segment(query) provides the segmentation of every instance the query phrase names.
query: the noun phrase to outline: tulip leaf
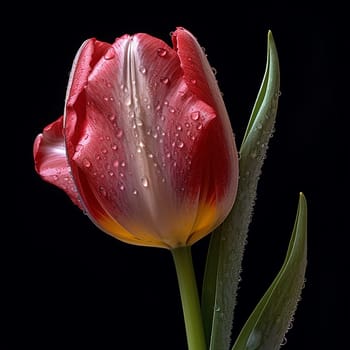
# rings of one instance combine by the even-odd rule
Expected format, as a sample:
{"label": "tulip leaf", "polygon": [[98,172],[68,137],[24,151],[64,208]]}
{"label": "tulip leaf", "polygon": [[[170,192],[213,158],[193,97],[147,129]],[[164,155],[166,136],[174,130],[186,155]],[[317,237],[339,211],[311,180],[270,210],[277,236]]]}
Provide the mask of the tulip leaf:
{"label": "tulip leaf", "polygon": [[252,313],[243,327],[232,349],[233,350],[278,350],[285,341],[284,337],[289,328],[290,323],[297,306],[303,286],[307,260],[307,204],[304,195],[300,194],[299,204],[294,227],[285,260],[278,274]]}
{"label": "tulip leaf", "polygon": [[271,31],[268,31],[267,59],[264,77],[256,100],[252,112],[240,150],[240,177],[236,201],[231,212],[223,223],[212,234],[208,252],[202,290],[202,314],[206,338],[211,350],[228,350],[230,346],[233,315],[236,302],[236,297],[240,276],[243,253],[256,195],[257,186],[269,140],[273,133],[278,103],[280,82],[279,73],[279,62],[276,48]]}

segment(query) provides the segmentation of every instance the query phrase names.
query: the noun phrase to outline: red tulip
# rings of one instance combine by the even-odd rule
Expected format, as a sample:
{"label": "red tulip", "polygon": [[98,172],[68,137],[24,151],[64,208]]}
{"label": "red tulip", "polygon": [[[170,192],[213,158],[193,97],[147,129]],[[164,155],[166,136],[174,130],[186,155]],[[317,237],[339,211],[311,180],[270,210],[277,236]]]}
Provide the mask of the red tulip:
{"label": "red tulip", "polygon": [[204,53],[193,35],[183,28],[178,28],[172,35],[173,49],[159,39],[146,34],[125,35],[117,39],[112,45],[92,39],[85,41],[76,55],[70,76],[66,97],[64,115],[44,129],[43,133],[38,135],[34,144],[35,169],[43,179],[63,189],[100,229],[121,240],[132,244],[170,248],[191,245],[209,233],[223,221],[230,211],[235,199],[238,181],[238,159],[233,132],[215,77]]}

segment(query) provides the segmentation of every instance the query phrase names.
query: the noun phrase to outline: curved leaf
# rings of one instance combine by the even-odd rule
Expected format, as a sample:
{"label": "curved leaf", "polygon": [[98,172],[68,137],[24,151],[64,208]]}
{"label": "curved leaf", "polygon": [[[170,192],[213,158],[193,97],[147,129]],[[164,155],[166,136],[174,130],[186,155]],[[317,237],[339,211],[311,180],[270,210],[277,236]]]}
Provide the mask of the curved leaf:
{"label": "curved leaf", "polygon": [[279,74],[279,64],[277,52],[271,31],[268,31],[267,59],[265,73],[248,125],[240,150],[240,177],[236,201],[233,209],[222,225],[212,234],[206,264],[202,293],[202,312],[207,341],[210,346],[210,350],[226,350],[230,347],[233,316],[244,248],[247,236],[248,228],[251,218],[256,195],[257,184],[265,157],[269,140],[273,132],[278,102],[280,81]]}
{"label": "curved leaf", "polygon": [[307,260],[307,204],[304,195],[300,194],[299,204],[294,227],[285,260],[279,272],[269,288],[252,313],[240,333],[232,349],[233,350],[275,350],[279,349],[283,341],[296,308],[303,287]]}

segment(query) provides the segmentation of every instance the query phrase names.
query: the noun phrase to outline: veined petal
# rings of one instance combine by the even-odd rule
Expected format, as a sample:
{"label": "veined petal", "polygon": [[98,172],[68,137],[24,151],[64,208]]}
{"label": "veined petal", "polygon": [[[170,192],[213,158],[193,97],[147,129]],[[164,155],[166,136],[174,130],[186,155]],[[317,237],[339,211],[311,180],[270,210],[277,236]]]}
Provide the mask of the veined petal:
{"label": "veined petal", "polygon": [[43,133],[38,135],[35,140],[33,149],[35,165],[36,170],[44,180],[60,188],[65,191],[74,203],[82,209],[81,203],[71,174],[66,155],[65,145],[62,131],[63,117],[60,118],[46,127],[43,131]]}

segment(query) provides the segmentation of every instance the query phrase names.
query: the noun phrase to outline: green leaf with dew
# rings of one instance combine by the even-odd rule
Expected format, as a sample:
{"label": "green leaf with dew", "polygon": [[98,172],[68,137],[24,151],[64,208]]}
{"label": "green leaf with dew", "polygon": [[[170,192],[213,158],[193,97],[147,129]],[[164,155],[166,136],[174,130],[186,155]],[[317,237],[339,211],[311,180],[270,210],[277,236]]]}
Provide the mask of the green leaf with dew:
{"label": "green leaf with dew", "polygon": [[290,326],[304,284],[307,259],[307,204],[304,195],[301,193],[295,222],[287,253],[282,267],[274,280],[248,319],[237,338],[232,350],[278,350],[285,341],[285,336]]}
{"label": "green leaf with dew", "polygon": [[230,214],[221,226],[212,234],[208,252],[202,290],[202,314],[207,343],[210,350],[228,350],[230,346],[233,317],[244,249],[256,195],[257,186],[269,140],[273,133],[280,91],[279,61],[275,44],[271,31],[268,31],[268,38],[266,68],[263,79],[247,128],[240,150],[240,177],[236,202]]}

